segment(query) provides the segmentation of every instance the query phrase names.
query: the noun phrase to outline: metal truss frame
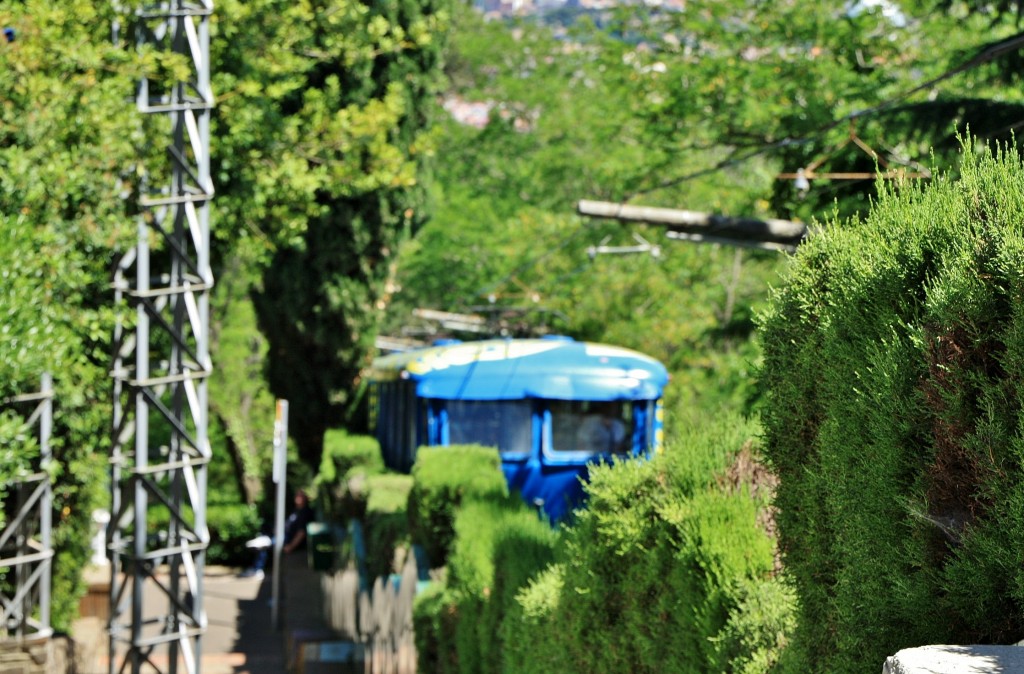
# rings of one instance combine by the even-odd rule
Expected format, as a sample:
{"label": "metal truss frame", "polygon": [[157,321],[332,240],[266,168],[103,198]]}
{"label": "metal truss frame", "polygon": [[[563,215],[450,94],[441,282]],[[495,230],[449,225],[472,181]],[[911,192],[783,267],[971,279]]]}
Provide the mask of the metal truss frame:
{"label": "metal truss frame", "polygon": [[209,204],[214,194],[209,166],[209,126],[213,100],[209,70],[209,19],[213,10],[212,0],[164,0],[141,5],[128,19],[139,53],[173,54],[191,65],[185,81],[142,76],[134,99],[147,138],[158,132],[168,139],[163,159],[142,159],[137,244],[121,258],[114,273],[115,300],[124,310],[115,329],[113,366],[114,398],[111,473],[112,516],[106,532],[111,561],[110,672],[199,672],[201,665],[201,642],[207,626],[202,585],[209,536],[206,519],[207,466],[212,455],[208,439],[209,295],[213,282],[210,261]]}
{"label": "metal truss frame", "polygon": [[17,409],[20,413],[26,404],[33,410],[25,415],[27,427],[38,427],[39,457],[35,472],[19,477],[12,490],[9,505],[13,507],[0,534],[0,568],[7,567],[13,576],[13,585],[0,587],[0,638],[19,640],[51,637],[53,632],[50,621],[52,563],[54,554],[52,546],[52,487],[48,469],[52,461],[50,442],[53,419],[53,397],[52,376],[43,374],[40,392],[16,396],[0,402],[0,407]]}

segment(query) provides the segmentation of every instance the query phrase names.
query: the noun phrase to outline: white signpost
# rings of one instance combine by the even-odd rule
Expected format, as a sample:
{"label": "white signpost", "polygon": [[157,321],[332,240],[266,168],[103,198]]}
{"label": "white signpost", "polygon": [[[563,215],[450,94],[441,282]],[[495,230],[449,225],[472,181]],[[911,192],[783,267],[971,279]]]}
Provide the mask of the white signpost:
{"label": "white signpost", "polygon": [[272,596],[271,600],[272,622],[274,630],[279,629],[280,617],[280,566],[284,532],[288,425],[288,400],[277,400],[274,426],[272,478],[276,486],[276,497],[272,578]]}

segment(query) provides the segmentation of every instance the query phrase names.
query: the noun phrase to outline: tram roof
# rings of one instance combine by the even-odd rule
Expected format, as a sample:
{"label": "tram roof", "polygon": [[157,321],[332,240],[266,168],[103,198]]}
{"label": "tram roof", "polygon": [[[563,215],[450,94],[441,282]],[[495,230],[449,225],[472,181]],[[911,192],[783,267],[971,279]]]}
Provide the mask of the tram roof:
{"label": "tram roof", "polygon": [[416,392],[420,397],[456,400],[499,400],[533,398],[573,400],[659,399],[668,380],[667,370],[660,362],[641,353],[620,347],[572,340],[564,337],[547,337],[536,339],[500,339],[440,345],[381,357],[375,360],[369,377],[376,381],[406,379],[416,382]]}

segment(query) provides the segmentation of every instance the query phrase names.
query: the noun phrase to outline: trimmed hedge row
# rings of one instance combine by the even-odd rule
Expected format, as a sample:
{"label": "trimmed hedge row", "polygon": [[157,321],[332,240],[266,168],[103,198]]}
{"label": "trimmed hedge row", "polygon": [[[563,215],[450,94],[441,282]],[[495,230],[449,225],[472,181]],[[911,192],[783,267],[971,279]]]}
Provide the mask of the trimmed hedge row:
{"label": "trimmed hedge row", "polygon": [[[522,650],[508,654],[523,672],[562,671],[593,672],[739,672],[738,663],[752,660],[758,651],[766,669],[776,659],[783,636],[742,603],[747,588],[773,582],[774,544],[757,523],[759,504],[752,496],[742,476],[734,483],[725,478],[735,461],[756,429],[733,417],[713,429],[697,429],[672,443],[667,453],[650,462],[627,462],[594,468],[588,488],[588,506],[563,533],[559,570],[534,582],[545,593],[557,588],[557,604],[538,595],[533,585],[520,599],[529,616],[518,631],[511,626],[507,641]],[[531,654],[539,639],[551,639],[541,647],[539,664]],[[792,609],[792,601],[780,601],[778,608],[784,614]]]}
{"label": "trimmed hedge row", "polygon": [[420,670],[441,674],[498,672],[509,671],[503,659],[504,644],[502,628],[508,616],[516,614],[516,594],[540,570],[553,562],[557,534],[539,514],[513,495],[501,499],[469,497],[462,502],[455,515],[453,543],[446,578],[417,600],[414,619]]}
{"label": "trimmed hedge row", "polygon": [[414,484],[409,496],[409,524],[413,541],[422,545],[433,566],[439,567],[446,564],[454,535],[455,514],[463,500],[505,500],[508,496],[508,489],[500,467],[500,458],[496,449],[473,445],[458,445],[447,447],[422,447],[418,449],[416,461],[412,470]]}
{"label": "trimmed hedge row", "polygon": [[341,429],[330,429],[325,434],[320,466],[315,481],[318,488],[318,504],[327,519],[333,521],[345,521],[351,519],[361,519],[365,515],[368,495],[366,489],[367,477],[384,473],[385,469],[379,443],[373,436],[351,435]]}
{"label": "trimmed hedge row", "polygon": [[775,664],[792,622],[793,598],[789,587],[773,577],[775,546],[757,522],[767,504],[763,489],[752,499],[749,475],[737,475],[736,465],[753,466],[748,439],[756,429],[732,416],[711,429],[700,429],[675,442],[667,453],[649,462],[630,461],[592,468],[587,509],[577,512],[575,521],[555,533],[517,498],[464,498],[454,515],[454,534],[446,581],[417,599],[415,624],[421,671],[446,673],[507,672],[765,672]]}
{"label": "trimmed hedge row", "polygon": [[400,572],[400,567],[396,564],[395,552],[398,547],[408,549],[410,541],[408,525],[407,504],[413,481],[412,476],[401,474],[370,475],[366,480],[366,490],[367,498],[364,518],[366,554],[366,569],[369,579]]}
{"label": "trimmed hedge row", "polygon": [[782,481],[777,496],[780,533],[786,567],[799,591],[801,611],[788,669],[795,671],[861,672],[880,667],[886,656],[902,648],[930,643],[1015,642],[1024,634],[1024,412],[1024,170],[1015,150],[994,153],[965,145],[959,179],[942,177],[925,186],[880,187],[880,199],[864,222],[832,223],[800,248],[763,322],[766,453]]}

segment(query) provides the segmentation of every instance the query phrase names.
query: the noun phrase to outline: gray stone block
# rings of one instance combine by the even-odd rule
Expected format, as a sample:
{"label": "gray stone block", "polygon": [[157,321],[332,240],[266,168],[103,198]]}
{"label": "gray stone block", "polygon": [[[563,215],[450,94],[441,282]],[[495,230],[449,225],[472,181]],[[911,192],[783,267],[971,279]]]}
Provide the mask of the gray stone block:
{"label": "gray stone block", "polygon": [[1024,648],[1017,646],[968,645],[929,645],[920,647],[904,649],[887,658],[882,670],[883,674],[997,674],[1024,673]]}

